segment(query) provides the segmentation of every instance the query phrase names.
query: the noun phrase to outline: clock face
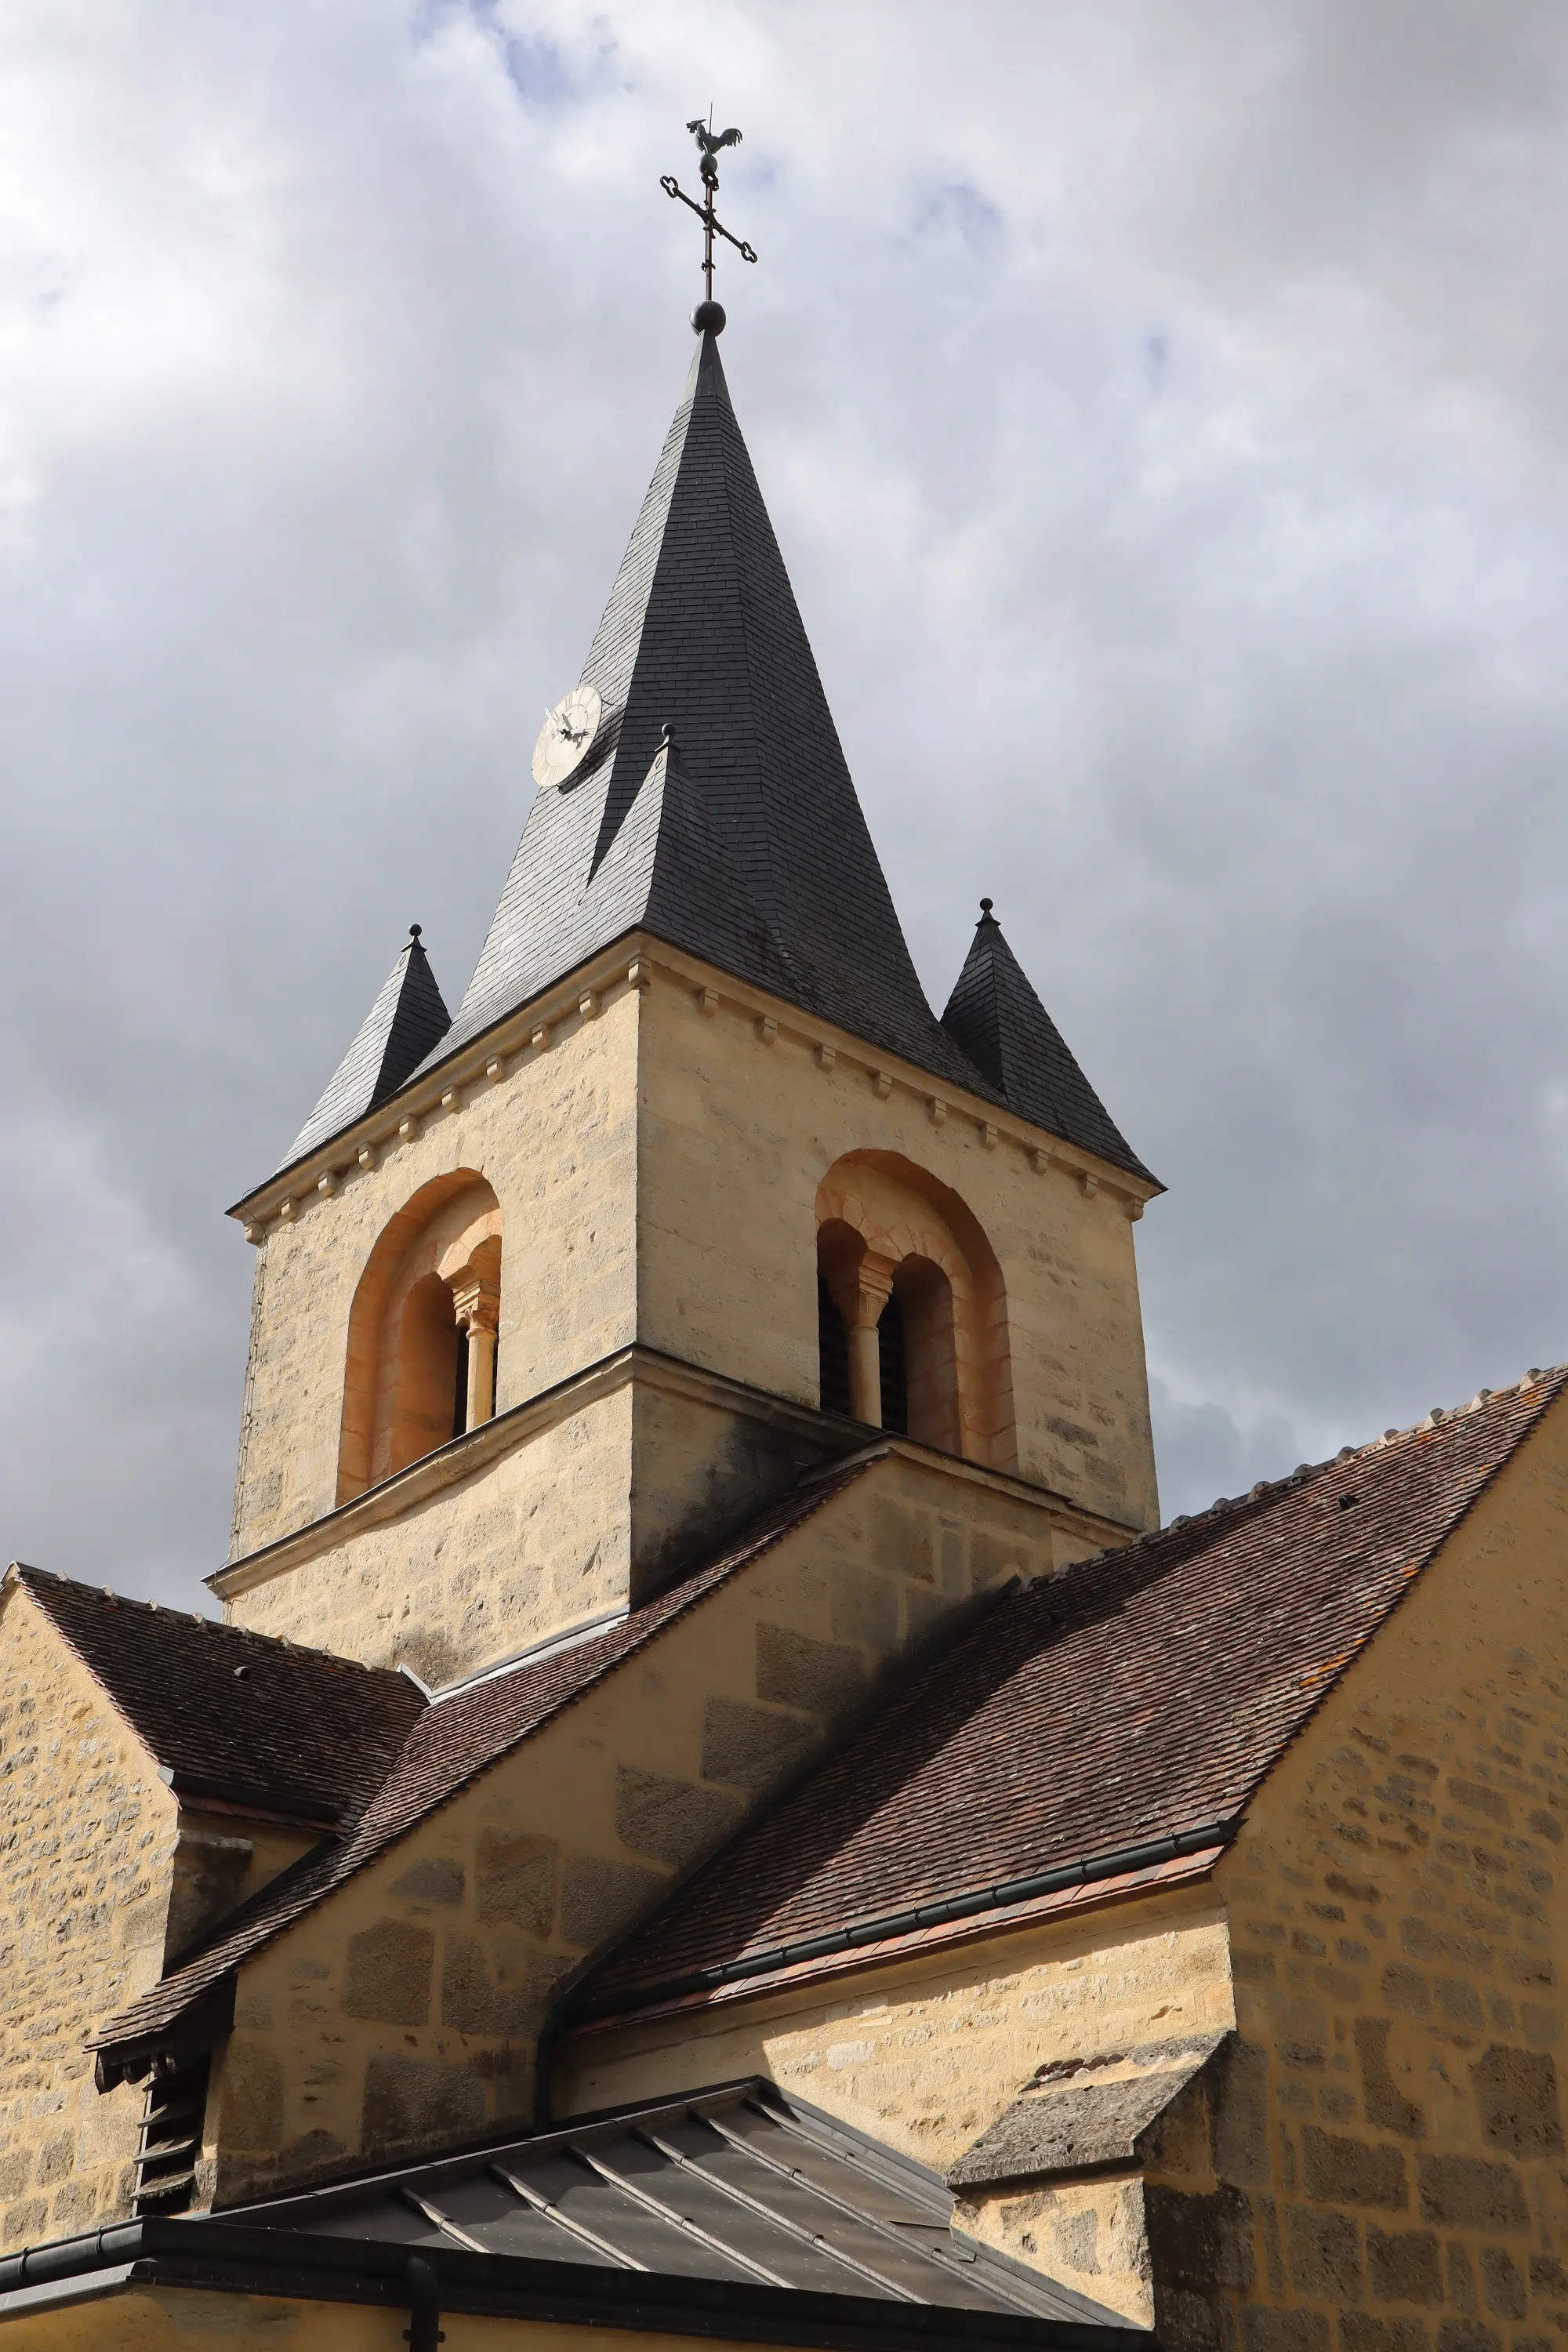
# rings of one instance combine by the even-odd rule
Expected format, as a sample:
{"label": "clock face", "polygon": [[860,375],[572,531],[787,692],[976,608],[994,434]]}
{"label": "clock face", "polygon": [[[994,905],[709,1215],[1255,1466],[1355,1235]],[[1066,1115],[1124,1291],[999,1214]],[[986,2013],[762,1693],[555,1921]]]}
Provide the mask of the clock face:
{"label": "clock face", "polygon": [[560,786],[576,771],[591,746],[600,722],[602,705],[599,691],[590,684],[578,685],[548,710],[532,754],[531,770],[535,782],[542,789]]}

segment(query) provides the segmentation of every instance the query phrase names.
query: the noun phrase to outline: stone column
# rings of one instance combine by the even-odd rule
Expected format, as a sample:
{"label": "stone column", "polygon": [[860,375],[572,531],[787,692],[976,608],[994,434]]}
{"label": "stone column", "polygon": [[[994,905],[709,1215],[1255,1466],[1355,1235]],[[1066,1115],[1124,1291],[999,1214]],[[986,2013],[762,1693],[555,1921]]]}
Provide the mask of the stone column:
{"label": "stone column", "polygon": [[857,1420],[879,1429],[882,1422],[878,1323],[891,1289],[892,1273],[866,1257],[851,1276],[832,1286],[832,1296],[847,1328],[851,1415]]}
{"label": "stone column", "polygon": [[468,1380],[465,1427],[470,1431],[493,1416],[495,1406],[495,1370],[499,1312],[499,1286],[481,1278],[458,1282],[452,1291],[457,1320],[468,1334],[467,1370]]}

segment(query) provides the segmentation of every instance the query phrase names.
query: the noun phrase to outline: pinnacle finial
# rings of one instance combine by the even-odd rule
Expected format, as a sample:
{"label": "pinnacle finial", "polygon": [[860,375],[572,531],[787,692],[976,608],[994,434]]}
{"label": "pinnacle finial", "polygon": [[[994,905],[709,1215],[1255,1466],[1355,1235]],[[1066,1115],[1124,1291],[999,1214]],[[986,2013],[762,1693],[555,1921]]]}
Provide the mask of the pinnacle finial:
{"label": "pinnacle finial", "polygon": [[979,901],[982,911],[981,921],[992,919],[993,899],[988,897],[983,897]]}
{"label": "pinnacle finial", "polygon": [[417,922],[412,922],[409,927],[410,940],[417,947],[420,940],[422,932],[422,925]]}

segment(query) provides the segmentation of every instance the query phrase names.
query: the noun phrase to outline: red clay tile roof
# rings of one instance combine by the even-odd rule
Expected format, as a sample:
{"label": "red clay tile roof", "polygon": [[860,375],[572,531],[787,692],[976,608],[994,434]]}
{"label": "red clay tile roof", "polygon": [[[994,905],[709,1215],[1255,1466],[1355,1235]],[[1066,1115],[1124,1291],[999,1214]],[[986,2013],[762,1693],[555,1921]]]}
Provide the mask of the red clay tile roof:
{"label": "red clay tile roof", "polygon": [[334,1829],[357,1816],[380,1785],[426,1703],[409,1677],[129,1598],[23,1567],[16,1576],[106,1693],[181,1795],[237,1801]]}
{"label": "red clay tile roof", "polygon": [[618,1623],[571,1648],[460,1690],[424,1709],[366,1811],[342,1841],[278,1876],[226,1921],[210,1943],[106,2023],[87,2046],[106,2050],[154,2038],[196,2007],[222,1979],[512,1748],[597,1684],[603,1677],[865,1473],[869,1465],[861,1459],[798,1489],[753,1522],[721,1555]]}
{"label": "red clay tile roof", "polygon": [[1235,1817],[1339,1675],[1568,1381],[1562,1370],[1213,1510],[1012,1593],[771,1813],[711,1861],[586,1982],[575,2009],[632,2009],[708,1971],[910,1909]]}

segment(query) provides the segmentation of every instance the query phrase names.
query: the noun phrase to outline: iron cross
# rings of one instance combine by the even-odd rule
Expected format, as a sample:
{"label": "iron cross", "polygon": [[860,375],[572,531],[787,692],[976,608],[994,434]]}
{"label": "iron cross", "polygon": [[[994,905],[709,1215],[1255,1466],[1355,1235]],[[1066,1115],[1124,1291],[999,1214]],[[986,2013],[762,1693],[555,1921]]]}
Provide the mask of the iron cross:
{"label": "iron cross", "polygon": [[705,192],[704,202],[700,205],[683,192],[674,175],[663,175],[659,184],[668,196],[686,204],[702,221],[704,231],[703,269],[706,304],[713,303],[714,238],[716,234],[733,245],[745,261],[755,264],[759,257],[750,244],[732,235],[717,217],[714,205],[719,179],[717,156],[721,149],[740,144],[742,133],[732,127],[717,133],[699,117],[686,125],[695,137],[700,154],[700,171]]}

